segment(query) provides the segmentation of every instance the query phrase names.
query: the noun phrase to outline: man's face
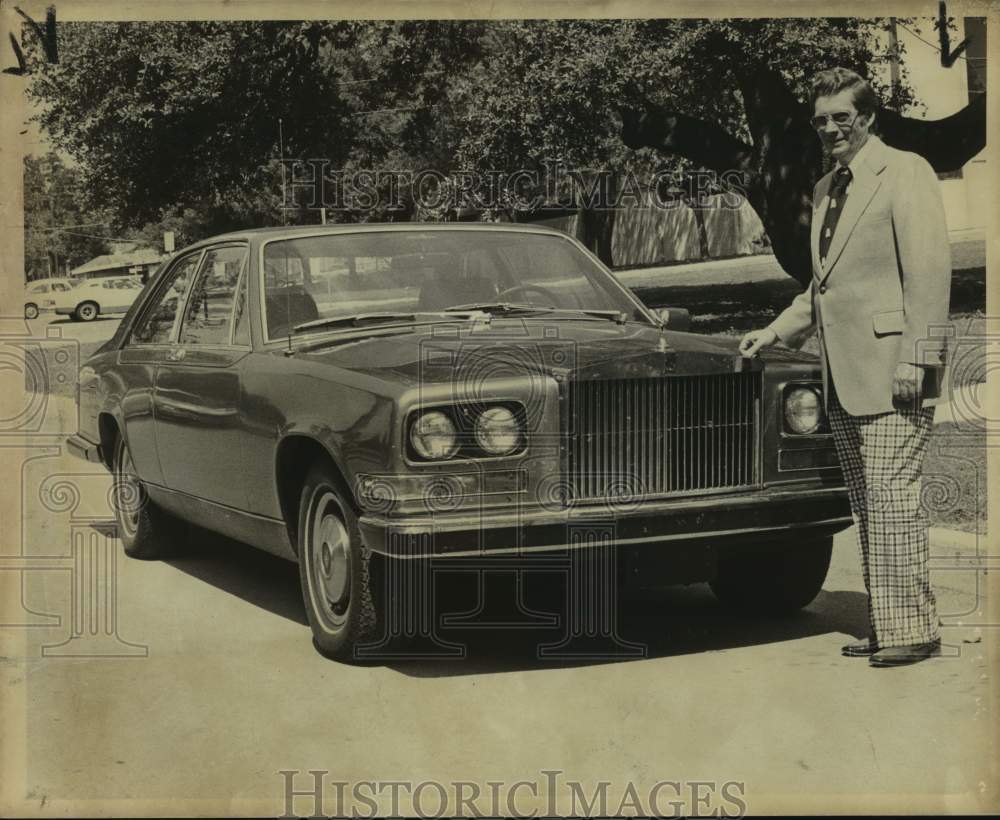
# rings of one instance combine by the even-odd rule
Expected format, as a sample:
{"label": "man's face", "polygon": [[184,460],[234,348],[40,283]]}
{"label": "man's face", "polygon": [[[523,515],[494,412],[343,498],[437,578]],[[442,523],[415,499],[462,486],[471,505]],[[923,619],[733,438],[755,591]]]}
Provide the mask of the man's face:
{"label": "man's face", "polygon": [[869,130],[872,124],[873,115],[860,115],[853,103],[853,92],[848,88],[834,95],[820,97],[816,99],[814,109],[814,124],[826,150],[841,164],[847,165],[869,136]]}

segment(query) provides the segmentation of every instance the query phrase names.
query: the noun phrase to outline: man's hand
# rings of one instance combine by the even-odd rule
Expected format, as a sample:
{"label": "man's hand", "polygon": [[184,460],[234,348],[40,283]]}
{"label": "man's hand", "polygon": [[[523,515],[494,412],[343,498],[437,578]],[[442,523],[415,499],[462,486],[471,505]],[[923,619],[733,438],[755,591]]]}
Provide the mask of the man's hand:
{"label": "man's hand", "polygon": [[912,404],[919,399],[923,375],[923,371],[920,366],[907,362],[899,362],[894,373],[892,390],[895,401],[904,404]]}
{"label": "man's hand", "polygon": [[769,328],[765,328],[760,330],[751,331],[744,335],[739,344],[739,350],[742,355],[747,358],[751,358],[757,354],[759,350],[773,345],[778,339],[777,334]]}

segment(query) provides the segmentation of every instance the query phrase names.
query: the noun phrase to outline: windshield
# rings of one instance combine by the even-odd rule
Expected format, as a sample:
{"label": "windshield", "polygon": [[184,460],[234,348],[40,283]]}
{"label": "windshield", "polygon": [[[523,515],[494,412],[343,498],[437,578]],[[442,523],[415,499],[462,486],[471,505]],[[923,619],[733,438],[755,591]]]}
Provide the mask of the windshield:
{"label": "windshield", "polygon": [[[307,331],[326,329],[321,321],[374,313],[432,313],[469,305],[501,305],[505,303],[580,312],[580,319],[588,318],[583,310],[623,312],[628,320],[650,322],[642,311],[606,272],[569,240],[558,236],[508,231],[422,231],[371,232],[304,237],[270,242],[264,248],[264,308],[269,340],[282,337],[298,327]],[[517,318],[551,318],[550,313],[522,311]]]}

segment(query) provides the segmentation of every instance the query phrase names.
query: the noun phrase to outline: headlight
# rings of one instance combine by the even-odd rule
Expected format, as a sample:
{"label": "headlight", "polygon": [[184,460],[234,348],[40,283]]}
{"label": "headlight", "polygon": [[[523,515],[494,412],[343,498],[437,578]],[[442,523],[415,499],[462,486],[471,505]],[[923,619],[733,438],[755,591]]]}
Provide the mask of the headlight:
{"label": "headlight", "polygon": [[430,411],[419,416],[413,423],[410,430],[410,440],[417,454],[422,458],[434,460],[448,459],[455,455],[459,447],[455,425],[445,413],[438,411]]}
{"label": "headlight", "polygon": [[475,437],[477,445],[486,453],[492,455],[506,455],[512,453],[521,447],[522,439],[521,425],[513,412],[505,407],[493,407],[482,412],[477,419],[475,426]]}
{"label": "headlight", "polygon": [[785,418],[789,431],[798,434],[807,434],[815,432],[819,427],[823,419],[820,397],[817,391],[811,387],[798,387],[790,390],[785,394],[784,409]]}

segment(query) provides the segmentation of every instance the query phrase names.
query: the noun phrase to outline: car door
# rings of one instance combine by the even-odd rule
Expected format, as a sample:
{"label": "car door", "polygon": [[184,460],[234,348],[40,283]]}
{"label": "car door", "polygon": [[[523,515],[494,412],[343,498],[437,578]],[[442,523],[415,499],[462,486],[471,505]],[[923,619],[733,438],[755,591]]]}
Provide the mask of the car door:
{"label": "car door", "polygon": [[128,306],[127,293],[123,288],[123,282],[119,279],[108,279],[103,282],[103,291],[101,304],[103,313],[122,313],[126,311]]}
{"label": "car door", "polygon": [[229,243],[207,248],[184,309],[176,342],[157,368],[154,398],[157,450],[167,487],[215,503],[246,510],[247,503],[242,452],[240,404],[241,394],[240,365],[251,349],[248,335],[243,334],[245,306],[245,272],[248,249],[247,243]]}
{"label": "car door", "polygon": [[138,475],[143,481],[163,485],[164,479],[157,452],[154,425],[153,402],[157,367],[173,348],[172,343],[176,337],[182,306],[204,252],[200,249],[178,258],[157,285],[157,289],[144,306],[118,356],[118,364],[121,377],[121,394],[120,405],[125,434]]}

